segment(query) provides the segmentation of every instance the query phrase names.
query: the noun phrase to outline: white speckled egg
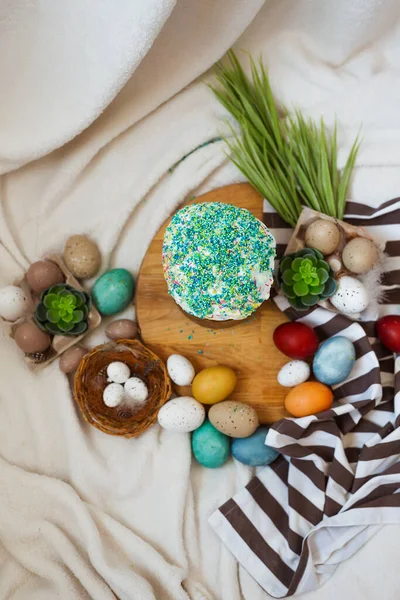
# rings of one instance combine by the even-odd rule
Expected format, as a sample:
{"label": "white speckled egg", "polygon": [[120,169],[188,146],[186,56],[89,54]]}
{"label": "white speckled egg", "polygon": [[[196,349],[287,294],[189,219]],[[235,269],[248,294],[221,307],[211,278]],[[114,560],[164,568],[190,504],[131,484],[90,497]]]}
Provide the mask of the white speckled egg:
{"label": "white speckled egg", "polygon": [[358,274],[362,274],[367,272],[372,269],[379,259],[378,248],[371,240],[360,237],[356,237],[347,243],[343,250],[342,256],[343,262],[347,269],[352,272]]}
{"label": "white speckled egg", "polygon": [[124,385],[125,395],[128,399],[140,404],[140,403],[144,403],[147,399],[149,394],[147,386],[145,382],[141,379],[139,377],[133,376],[126,381]]}
{"label": "white speckled egg", "polygon": [[310,376],[310,368],[308,364],[304,361],[300,360],[293,360],[284,365],[279,372],[277,377],[278,383],[284,387],[294,387],[308,380]]}
{"label": "white speckled egg", "polygon": [[174,354],[168,357],[167,363],[167,367],[168,373],[171,379],[176,385],[181,386],[186,386],[191,385],[195,375],[195,370],[193,366],[188,359],[183,356],[176,354]]}
{"label": "white speckled egg", "polygon": [[168,402],[161,408],[158,414],[158,421],[161,427],[172,432],[190,432],[195,430],[201,426],[205,418],[205,410],[203,405],[190,396],[179,397]]}
{"label": "white speckled egg", "polygon": [[20,287],[11,285],[5,287],[0,290],[0,317],[7,321],[15,321],[26,313],[29,308],[29,301],[28,297]]}
{"label": "white speckled egg", "polygon": [[123,399],[124,395],[124,389],[122,385],[117,383],[111,383],[104,389],[103,396],[103,400],[106,406],[111,407],[109,408],[114,408],[120,405]]}
{"label": "white speckled egg", "polygon": [[119,361],[116,361],[109,364],[107,368],[107,374],[109,381],[120,384],[124,384],[128,380],[130,376],[130,370],[128,366],[124,363]]}
{"label": "white speckled egg", "polygon": [[338,281],[337,292],[329,299],[332,304],[339,312],[352,315],[353,314],[359,313],[366,309],[369,303],[368,291],[361,281],[353,277],[347,276],[343,276]]}

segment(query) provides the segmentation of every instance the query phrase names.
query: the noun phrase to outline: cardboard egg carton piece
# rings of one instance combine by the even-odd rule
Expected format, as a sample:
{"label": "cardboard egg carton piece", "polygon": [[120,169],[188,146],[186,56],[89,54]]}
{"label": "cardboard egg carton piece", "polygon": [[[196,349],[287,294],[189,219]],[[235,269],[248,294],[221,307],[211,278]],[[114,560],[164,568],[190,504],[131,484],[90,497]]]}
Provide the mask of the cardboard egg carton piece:
{"label": "cardboard egg carton piece", "polygon": [[[83,338],[99,326],[101,322],[101,316],[92,303],[88,316],[88,328],[82,335],[76,336],[67,336],[57,335],[53,336],[48,359],[42,363],[37,363],[28,356],[24,356],[25,361],[31,370],[40,370],[58,358],[63,352],[79,343]],[[14,338],[15,331],[18,325],[22,323],[33,319],[35,308],[39,300],[39,296],[32,291],[28,284],[26,276],[21,280],[17,281],[13,284],[22,288],[30,300],[30,312],[11,324],[10,337]],[[56,254],[52,254],[42,259],[50,261],[58,265],[65,277],[65,283],[80,291],[85,291],[66,266],[61,256]]]}
{"label": "cardboard egg carton piece", "polygon": [[[333,266],[334,275],[336,282],[342,275],[348,275],[364,281],[363,276],[357,275],[349,271],[344,265],[342,259],[342,253],[346,244],[356,237],[360,237],[365,238],[375,243],[380,253],[380,259],[382,263],[383,254],[373,237],[362,227],[357,227],[333,217],[324,214],[306,207],[302,210],[293,233],[286,248],[285,255],[294,253],[305,248],[305,234],[308,227],[315,221],[319,219],[323,219],[335,223],[339,229],[340,235],[340,240],[335,252],[323,258]],[[363,320],[368,320],[373,317],[377,311],[377,306],[369,306],[364,312],[353,315],[346,315],[352,318]],[[318,305],[336,313],[340,313],[327,299],[319,301]],[[380,271],[378,267],[376,270],[376,284],[379,285],[380,281]]]}

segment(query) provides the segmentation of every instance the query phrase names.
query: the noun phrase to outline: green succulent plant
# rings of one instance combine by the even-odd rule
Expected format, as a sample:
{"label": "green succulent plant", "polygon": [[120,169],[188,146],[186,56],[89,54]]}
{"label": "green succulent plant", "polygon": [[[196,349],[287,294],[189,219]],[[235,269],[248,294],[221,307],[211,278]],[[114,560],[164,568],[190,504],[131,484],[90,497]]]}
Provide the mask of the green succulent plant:
{"label": "green succulent plant", "polygon": [[322,253],[315,249],[305,248],[297,252],[286,256],[280,262],[278,277],[278,282],[283,293],[289,301],[292,306],[298,310],[306,310],[314,306],[321,300],[328,298],[334,294],[337,287],[332,269],[324,259]]}
{"label": "green succulent plant", "polygon": [[40,329],[55,335],[61,335],[74,336],[83,334],[88,329],[88,318],[91,302],[89,295],[84,292],[79,291],[67,284],[61,284],[49,288],[41,294],[39,303],[36,308],[34,318],[36,323]]}

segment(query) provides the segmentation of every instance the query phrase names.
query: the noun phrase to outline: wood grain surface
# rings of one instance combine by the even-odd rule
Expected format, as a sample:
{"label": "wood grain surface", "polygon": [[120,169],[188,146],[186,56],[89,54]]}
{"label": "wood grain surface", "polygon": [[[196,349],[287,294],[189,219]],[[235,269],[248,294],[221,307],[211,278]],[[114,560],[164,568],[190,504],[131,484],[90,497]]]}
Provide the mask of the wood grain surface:
{"label": "wood grain surface", "polygon": [[[277,383],[277,372],[289,359],[280,353],[273,344],[272,335],[275,328],[287,319],[276,307],[272,301],[266,301],[251,318],[226,329],[214,329],[204,327],[193,321],[181,310],[167,292],[167,286],[163,275],[161,255],[166,222],[151,242],[140,269],[135,298],[138,323],[144,343],[165,361],[170,354],[177,353],[186,356],[194,365],[197,372],[205,367],[222,364],[232,367],[238,375],[238,384],[230,399],[243,401],[255,407],[262,423],[272,423],[284,416],[283,400],[288,391]],[[223,202],[247,209],[262,221],[262,198],[249,184],[236,184],[214,190],[190,202]],[[177,394],[190,395],[190,388],[176,388]]]}

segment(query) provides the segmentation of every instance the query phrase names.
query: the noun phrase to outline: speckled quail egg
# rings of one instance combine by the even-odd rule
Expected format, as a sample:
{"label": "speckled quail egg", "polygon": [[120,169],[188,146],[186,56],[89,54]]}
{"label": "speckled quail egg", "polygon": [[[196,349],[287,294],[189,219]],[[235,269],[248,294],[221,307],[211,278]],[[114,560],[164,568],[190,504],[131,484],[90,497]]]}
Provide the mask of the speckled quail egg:
{"label": "speckled quail egg", "polygon": [[116,361],[109,364],[107,368],[107,374],[109,381],[114,383],[123,384],[129,379],[130,375],[130,370],[128,366],[124,363],[119,361]]}
{"label": "speckled quail egg", "polygon": [[205,407],[192,397],[186,396],[168,401],[160,410],[158,414],[158,421],[161,427],[172,432],[190,432],[195,430],[201,426],[205,418]]}
{"label": "speckled quail egg", "polygon": [[356,237],[347,243],[343,250],[342,257],[343,262],[346,268],[353,273],[358,274],[366,273],[376,265],[379,259],[378,249],[374,242],[366,238]]}
{"label": "speckled quail egg", "polygon": [[209,420],[215,428],[229,437],[238,438],[243,438],[251,436],[257,428],[259,424],[257,413],[253,407],[241,402],[227,400],[213,405],[210,409],[208,415]]}
{"label": "speckled quail egg", "polygon": [[318,219],[312,222],[307,228],[305,236],[305,243],[307,247],[317,249],[325,255],[328,255],[334,252],[338,246],[340,239],[340,232],[336,224],[326,219]]}
{"label": "speckled quail egg", "polygon": [[73,235],[67,240],[63,255],[65,263],[73,275],[79,279],[92,277],[98,272],[101,261],[101,256],[98,247],[94,241],[84,235]]}
{"label": "speckled quail egg", "polygon": [[122,385],[117,383],[111,383],[104,389],[103,396],[103,400],[105,405],[111,408],[114,408],[120,405],[124,397],[124,389]]}
{"label": "speckled quail egg", "polygon": [[146,384],[143,380],[138,377],[134,376],[129,378],[124,385],[124,389],[126,398],[137,403],[144,403],[147,399],[149,394],[148,389]]}
{"label": "speckled quail egg", "polygon": [[310,367],[305,361],[299,360],[293,360],[284,365],[279,372],[277,377],[278,383],[284,387],[294,387],[308,380],[310,376]]}
{"label": "speckled quail egg", "polygon": [[29,299],[27,295],[20,287],[12,285],[0,289],[0,317],[7,321],[15,321],[24,315],[29,310]]}
{"label": "speckled quail egg", "polygon": [[361,281],[353,277],[348,276],[344,276],[340,278],[339,277],[337,290],[330,300],[332,304],[339,312],[350,315],[359,313],[365,310],[369,303],[368,291]]}
{"label": "speckled quail egg", "polygon": [[195,370],[193,366],[188,359],[183,356],[176,354],[174,354],[168,357],[167,363],[167,367],[168,373],[170,377],[175,384],[179,386],[190,386],[195,376]]}

